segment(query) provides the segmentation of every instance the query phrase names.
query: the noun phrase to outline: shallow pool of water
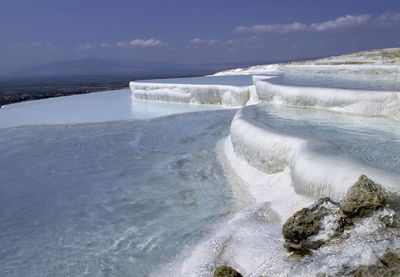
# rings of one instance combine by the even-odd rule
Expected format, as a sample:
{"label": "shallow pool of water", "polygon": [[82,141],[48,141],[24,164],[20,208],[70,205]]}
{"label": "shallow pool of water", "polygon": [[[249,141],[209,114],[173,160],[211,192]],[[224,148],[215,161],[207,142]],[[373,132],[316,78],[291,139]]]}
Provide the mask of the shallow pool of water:
{"label": "shallow pool of water", "polygon": [[173,259],[185,246],[192,245],[211,232],[212,225],[229,214],[235,204],[232,198],[231,184],[217,160],[215,149],[217,141],[228,134],[234,110],[223,110],[172,116],[149,120],[72,125],[44,126],[32,126],[0,129],[0,246],[0,276],[144,276],[155,266]]}
{"label": "shallow pool of water", "polygon": [[189,84],[212,85],[220,85],[243,86],[249,86],[253,84],[252,79],[252,75],[233,75],[231,76],[212,76],[194,77],[180,78],[160,79],[144,80],[136,81],[134,82],[153,83],[158,83],[179,84]]}
{"label": "shallow pool of water", "polygon": [[221,109],[217,106],[203,105],[183,105],[175,103],[141,101],[133,98],[130,89],[120,90],[108,91],[62,97],[52,98],[41,100],[31,101],[8,105],[0,109],[0,128],[29,125],[52,124],[70,124],[111,121],[119,120],[152,118],[172,114],[208,110]]}
{"label": "shallow pool of water", "polygon": [[343,75],[327,74],[301,74],[300,72],[297,74],[287,74],[269,79],[268,81],[274,84],[286,85],[291,86],[315,87],[339,88],[344,89],[367,90],[400,91],[400,75],[394,75],[352,74]]}

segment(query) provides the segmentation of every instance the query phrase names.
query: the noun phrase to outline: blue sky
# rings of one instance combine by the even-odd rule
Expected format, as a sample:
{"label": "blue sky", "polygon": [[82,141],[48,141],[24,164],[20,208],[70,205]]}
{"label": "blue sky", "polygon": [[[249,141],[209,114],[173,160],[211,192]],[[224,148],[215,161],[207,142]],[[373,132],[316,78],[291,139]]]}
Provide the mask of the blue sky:
{"label": "blue sky", "polygon": [[95,57],[118,61],[123,60],[157,61],[192,64],[234,62],[263,62],[323,56],[375,48],[400,47],[400,0],[292,0],[285,1],[237,0],[145,0],[78,0],[1,0],[0,13],[0,74],[50,62]]}

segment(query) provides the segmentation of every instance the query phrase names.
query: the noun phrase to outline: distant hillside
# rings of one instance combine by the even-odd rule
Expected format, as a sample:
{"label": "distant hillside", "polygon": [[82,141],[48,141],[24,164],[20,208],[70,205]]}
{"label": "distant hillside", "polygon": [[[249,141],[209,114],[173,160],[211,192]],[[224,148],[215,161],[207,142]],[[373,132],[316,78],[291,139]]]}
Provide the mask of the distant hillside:
{"label": "distant hillside", "polygon": [[377,65],[388,64],[395,65],[400,64],[400,48],[385,48],[387,49],[382,49],[358,52],[354,53],[308,60],[300,61],[295,61],[286,63],[268,64],[261,64],[248,67],[231,69],[215,73],[214,75],[229,75],[252,74],[271,74],[283,72],[284,65]]}
{"label": "distant hillside", "polygon": [[131,76],[136,79],[150,76],[167,77],[204,75],[236,66],[244,66],[252,63],[216,63],[198,64],[192,65],[172,63],[154,62],[145,62],[133,60],[113,61],[96,58],[85,58],[87,59],[55,62],[38,66],[31,67],[21,71],[15,72],[7,77],[48,77],[93,76],[109,75],[118,76]]}
{"label": "distant hillside", "polygon": [[86,75],[93,74],[95,75],[108,74],[112,72],[126,72],[130,70],[130,69],[121,65],[117,63],[105,60],[92,58],[87,58],[89,59],[56,62],[33,67],[17,72],[13,75],[36,76],[57,76],[80,75]]}
{"label": "distant hillside", "polygon": [[135,61],[119,62],[96,58],[85,58],[87,59],[55,62],[33,67],[13,73],[14,76],[38,77],[63,76],[80,76],[113,75],[134,75],[158,71],[157,74],[161,71],[174,70],[182,71],[186,66],[177,64],[168,64],[146,63]]}
{"label": "distant hillside", "polygon": [[[232,67],[233,64],[210,63],[206,64],[190,65],[167,63],[149,63],[131,60],[117,61],[111,61],[95,58],[89,58],[80,60],[57,62],[34,67],[21,71],[17,72],[10,76],[0,77],[0,106],[23,101],[40,99],[52,97],[86,93],[97,91],[111,90],[123,88],[127,88],[130,81],[142,79],[154,79],[199,76],[209,74],[219,70]],[[237,64],[235,66],[244,66],[249,63]]]}

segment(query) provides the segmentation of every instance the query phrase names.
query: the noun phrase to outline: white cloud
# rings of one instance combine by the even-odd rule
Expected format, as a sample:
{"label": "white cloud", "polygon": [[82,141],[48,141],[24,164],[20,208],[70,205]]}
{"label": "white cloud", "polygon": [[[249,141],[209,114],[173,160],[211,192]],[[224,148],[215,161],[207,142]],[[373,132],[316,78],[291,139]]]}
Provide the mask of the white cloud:
{"label": "white cloud", "polygon": [[221,41],[218,39],[211,39],[207,40],[198,38],[195,38],[190,41],[191,44],[206,44],[211,45],[216,44]]}
{"label": "white cloud", "polygon": [[192,44],[200,44],[204,42],[204,40],[199,38],[194,38],[196,39],[193,39],[189,42]]}
{"label": "white cloud", "polygon": [[35,42],[31,42],[29,43],[17,43],[10,47],[12,49],[19,49],[17,48],[24,49],[42,48],[44,49],[52,49],[56,46],[51,43]]}
{"label": "white cloud", "polygon": [[400,23],[400,12],[395,13],[391,12],[388,12],[383,14],[377,18],[377,22],[382,25],[389,24],[396,24],[396,25]]}
{"label": "white cloud", "polygon": [[108,48],[110,45],[108,43],[104,43],[104,42],[100,44],[100,47],[103,48]]}
{"label": "white cloud", "polygon": [[125,47],[129,44],[128,43],[121,41],[116,43],[116,47]]}
{"label": "white cloud", "polygon": [[16,49],[24,47],[23,46],[23,44],[21,43],[17,43],[13,45],[9,48],[12,49]]}
{"label": "white cloud", "polygon": [[134,40],[132,40],[128,43],[132,46],[150,47],[154,46],[158,46],[162,44],[160,40],[150,39],[146,40],[136,39]]}
{"label": "white cloud", "polygon": [[128,42],[125,42],[121,41],[116,44],[117,47],[129,47],[127,46],[136,47],[148,47],[161,46],[165,44],[158,40],[152,38],[150,39],[145,40],[139,39],[135,39]]}
{"label": "white cloud", "polygon": [[44,46],[44,44],[40,42],[33,42],[31,43],[26,45],[27,48],[31,48],[40,47]]}
{"label": "white cloud", "polygon": [[84,44],[83,44],[78,47],[79,50],[88,50],[94,48],[92,44],[88,43]]}
{"label": "white cloud", "polygon": [[235,38],[225,41],[221,41],[221,44],[227,47],[230,47],[232,51],[234,49],[235,49],[251,47],[259,47],[260,43],[259,37],[255,36],[252,36],[248,37],[239,37]]}
{"label": "white cloud", "polygon": [[319,32],[323,31],[336,30],[360,26],[365,25],[372,19],[371,15],[364,14],[364,15],[355,16],[349,15],[337,18],[337,19],[332,21],[332,20],[319,23],[315,23],[311,24],[308,26],[311,31],[319,31]]}
{"label": "white cloud", "polygon": [[286,33],[294,31],[299,31],[304,30],[308,27],[307,26],[306,24],[299,23],[295,22],[297,23],[285,24],[275,24],[259,25],[255,25],[251,27],[240,26],[235,29],[235,32],[271,32],[282,33]]}
{"label": "white cloud", "polygon": [[244,26],[239,26],[235,28],[234,32],[239,33],[243,33],[247,32],[254,33],[286,33],[300,31],[308,31],[321,32],[339,30],[344,30],[346,29],[364,26],[378,26],[394,24],[400,24],[400,12],[398,13],[386,13],[376,17],[366,14],[354,16],[355,15],[348,15],[331,20],[323,22],[318,22],[309,24],[294,22],[296,23],[282,24],[274,24],[256,25],[248,27]]}
{"label": "white cloud", "polygon": [[245,37],[238,37],[227,40],[217,39],[207,39],[195,38],[189,41],[189,43],[186,47],[190,48],[207,47],[227,47],[223,49],[229,49],[233,51],[234,49],[245,48],[250,46],[253,47],[258,47],[260,44],[259,37],[257,36],[249,36]]}
{"label": "white cloud", "polygon": [[209,39],[207,43],[210,44],[215,44],[219,42],[219,40],[217,39],[210,39],[210,41]]}

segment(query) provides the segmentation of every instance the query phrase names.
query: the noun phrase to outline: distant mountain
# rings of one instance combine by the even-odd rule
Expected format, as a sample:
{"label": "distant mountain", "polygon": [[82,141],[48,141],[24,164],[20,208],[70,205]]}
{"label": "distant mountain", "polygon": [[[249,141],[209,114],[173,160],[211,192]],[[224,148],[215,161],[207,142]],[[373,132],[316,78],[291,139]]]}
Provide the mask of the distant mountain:
{"label": "distant mountain", "polygon": [[144,77],[153,77],[151,76],[162,77],[191,76],[209,74],[235,66],[243,66],[252,64],[251,62],[241,63],[218,63],[196,64],[191,65],[183,64],[160,62],[145,62],[133,60],[113,61],[97,58],[85,58],[85,59],[66,61],[60,61],[32,67],[11,74],[11,77],[54,77],[79,76],[126,75],[139,78]]}
{"label": "distant mountain", "polygon": [[140,62],[132,61],[130,64],[117,62],[96,58],[86,58],[86,59],[66,61],[60,61],[33,67],[20,71],[14,73],[13,75],[32,77],[64,76],[110,75],[132,74],[145,72],[152,68],[152,65]]}

